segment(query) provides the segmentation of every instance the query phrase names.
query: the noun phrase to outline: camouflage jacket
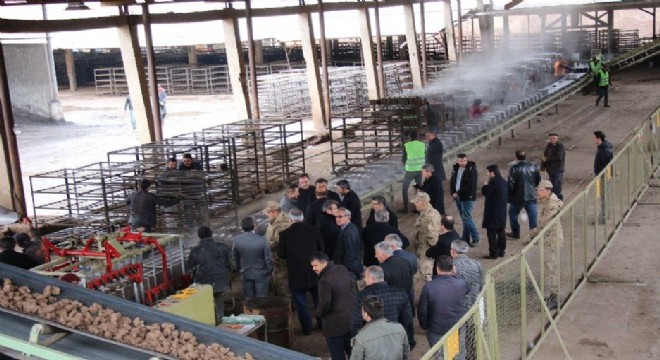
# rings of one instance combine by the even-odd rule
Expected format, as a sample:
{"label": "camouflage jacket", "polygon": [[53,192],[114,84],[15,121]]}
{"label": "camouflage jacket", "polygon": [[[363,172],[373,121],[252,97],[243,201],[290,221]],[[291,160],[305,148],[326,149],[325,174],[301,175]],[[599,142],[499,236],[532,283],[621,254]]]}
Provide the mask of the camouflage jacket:
{"label": "camouflage jacket", "polygon": [[441,218],[441,217],[438,211],[429,205],[427,209],[423,210],[420,214],[415,223],[413,236],[416,247],[416,252],[420,258],[424,258],[427,249],[436,244],[438,240]]}
{"label": "camouflage jacket", "polygon": [[269,221],[269,224],[266,231],[265,236],[271,248],[275,250],[274,254],[277,252],[277,248],[279,241],[279,236],[280,232],[290,227],[290,223],[289,216],[285,213],[281,212],[275,219]]}
{"label": "camouflage jacket", "polygon": [[[556,195],[552,192],[551,196],[546,199],[538,199],[538,209],[539,219],[537,228],[531,233],[531,237],[535,237],[560,211],[563,205],[562,201],[558,199]],[[560,222],[557,222],[554,226],[545,233],[545,246],[551,246],[555,244],[561,245],[563,241],[563,230]]]}

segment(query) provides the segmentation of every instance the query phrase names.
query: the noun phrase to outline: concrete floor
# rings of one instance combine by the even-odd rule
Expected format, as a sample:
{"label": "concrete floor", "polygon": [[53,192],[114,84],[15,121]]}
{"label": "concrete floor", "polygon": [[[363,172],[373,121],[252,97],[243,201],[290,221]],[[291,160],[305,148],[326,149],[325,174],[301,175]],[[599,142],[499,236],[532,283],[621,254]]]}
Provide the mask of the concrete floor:
{"label": "concrete floor", "polygon": [[[530,161],[540,162],[549,132],[557,132],[567,149],[564,195],[568,201],[583,188],[584,182],[593,179],[592,165],[595,148],[592,139],[592,131],[602,129],[617,149],[629,139],[632,130],[660,104],[660,71],[641,66],[612,76],[613,87],[610,92],[610,108],[596,107],[594,97],[577,94],[558,106],[559,114],[539,116],[531,122],[531,126],[521,125],[516,129],[515,138],[504,137],[502,146],[495,143],[476,149],[468,155],[477,163],[480,174],[479,185],[486,180],[485,166],[497,163],[505,172],[517,149],[527,150]],[[24,176],[58,168],[78,166],[105,160],[107,152],[137,144],[137,135],[131,130],[127,116],[122,112],[123,97],[96,97],[91,90],[74,94],[62,93],[61,98],[65,114],[70,123],[58,126],[18,122],[17,126]],[[169,114],[164,126],[166,137],[234,120],[230,96],[169,96]],[[308,354],[327,358],[325,342],[319,331],[296,342],[294,349]],[[308,162],[308,172],[314,177],[334,178],[329,172],[329,155],[325,154]],[[241,210],[250,213],[262,208],[267,200],[277,198],[280,194],[268,194],[260,197]],[[411,358],[418,358],[429,349],[423,332],[419,328],[416,335],[418,345],[414,350]],[[410,235],[415,215],[408,215],[399,221],[404,234]],[[483,213],[483,200],[479,196],[473,216],[479,226]],[[488,253],[486,241],[470,252],[473,257],[480,257]],[[521,241],[509,241],[507,255],[510,256],[520,251]],[[317,153],[327,149],[329,144],[323,144],[309,150]],[[448,213],[458,218],[456,208],[447,202]],[[483,265],[487,270],[500,261],[484,260]],[[294,319],[295,334],[300,334],[298,322]],[[551,351],[555,358],[561,357],[561,352]],[[400,196],[393,207],[400,208]],[[588,334],[588,338],[597,338],[597,334]],[[26,190],[29,194],[29,184],[26,178]],[[457,229],[461,230],[462,226],[458,220]],[[523,222],[523,236],[527,230]],[[422,284],[416,284],[418,293]],[[485,241],[485,231],[480,234]]]}

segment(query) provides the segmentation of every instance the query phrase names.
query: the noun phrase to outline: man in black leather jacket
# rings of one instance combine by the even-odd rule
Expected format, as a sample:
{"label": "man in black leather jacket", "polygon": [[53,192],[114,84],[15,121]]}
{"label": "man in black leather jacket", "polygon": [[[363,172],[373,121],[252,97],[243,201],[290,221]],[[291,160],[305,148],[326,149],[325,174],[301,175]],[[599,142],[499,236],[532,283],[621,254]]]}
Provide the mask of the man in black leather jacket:
{"label": "man in black leather jacket", "polygon": [[537,212],[536,187],[541,180],[540,171],[536,165],[526,161],[526,154],[524,150],[519,150],[514,154],[518,162],[509,170],[508,185],[509,219],[510,220],[511,232],[506,235],[516,239],[520,239],[520,225],[518,221],[518,216],[522,209],[525,208],[529,221],[529,229],[531,230],[537,227]]}

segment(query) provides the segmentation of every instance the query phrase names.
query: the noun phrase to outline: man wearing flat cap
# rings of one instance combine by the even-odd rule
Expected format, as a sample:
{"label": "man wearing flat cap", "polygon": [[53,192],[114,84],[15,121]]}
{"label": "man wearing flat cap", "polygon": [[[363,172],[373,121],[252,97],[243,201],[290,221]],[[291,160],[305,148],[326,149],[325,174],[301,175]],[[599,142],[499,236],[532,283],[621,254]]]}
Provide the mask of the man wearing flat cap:
{"label": "man wearing flat cap", "polygon": [[438,240],[441,218],[439,212],[430,205],[430,196],[426,193],[420,192],[413,198],[412,202],[415,206],[419,214],[414,226],[413,237],[416,248],[416,252],[418,259],[419,276],[425,281],[430,279],[433,269],[433,259],[429,259],[425,255],[428,248],[436,244]]}
{"label": "man wearing flat cap", "polygon": [[545,148],[544,153],[544,159],[541,165],[542,171],[546,171],[548,173],[549,179],[553,186],[553,193],[561,200],[563,200],[562,188],[565,163],[565,149],[563,144],[559,142],[559,135],[556,133],[550,133],[548,136],[548,143]]}
{"label": "man wearing flat cap", "polygon": [[[558,220],[551,228],[547,229],[543,238],[546,280],[546,303],[551,310],[557,308],[557,296],[559,289],[558,263],[557,259],[560,252],[563,241],[563,232],[561,224]],[[547,180],[541,180],[536,188],[538,205],[539,221],[537,228],[531,232],[532,239],[541,232],[547,225],[560,211],[563,203],[553,192],[553,186],[551,182]]]}

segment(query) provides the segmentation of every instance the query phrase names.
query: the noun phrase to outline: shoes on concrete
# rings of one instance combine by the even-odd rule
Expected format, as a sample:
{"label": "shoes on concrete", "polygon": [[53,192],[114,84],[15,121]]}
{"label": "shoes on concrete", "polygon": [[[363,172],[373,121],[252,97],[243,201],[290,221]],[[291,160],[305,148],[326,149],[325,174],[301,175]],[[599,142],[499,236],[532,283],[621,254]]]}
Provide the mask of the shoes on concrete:
{"label": "shoes on concrete", "polygon": [[599,106],[599,102],[597,101],[595,105],[598,106]]}
{"label": "shoes on concrete", "polygon": [[468,243],[470,247],[477,247],[479,245],[480,241],[475,241],[477,242],[470,242]]}
{"label": "shoes on concrete", "polygon": [[310,330],[303,330],[302,332],[304,336],[308,336],[312,335],[312,331]]}
{"label": "shoes on concrete", "polygon": [[[600,225],[605,225],[605,220],[603,219],[599,219],[597,223]],[[593,220],[589,223],[592,225],[596,225],[596,220]]]}
{"label": "shoes on concrete", "polygon": [[482,257],[484,259],[495,260],[499,257],[498,256],[494,254],[489,254],[491,255],[487,255]]}
{"label": "shoes on concrete", "polygon": [[520,239],[520,235],[519,234],[517,235],[511,232],[506,232],[506,234],[505,235],[510,238],[515,239]]}
{"label": "shoes on concrete", "polygon": [[501,251],[503,252],[497,254],[498,257],[504,257],[505,255],[505,251]]}
{"label": "shoes on concrete", "polygon": [[604,107],[610,107],[610,105],[606,104],[605,103]]}

